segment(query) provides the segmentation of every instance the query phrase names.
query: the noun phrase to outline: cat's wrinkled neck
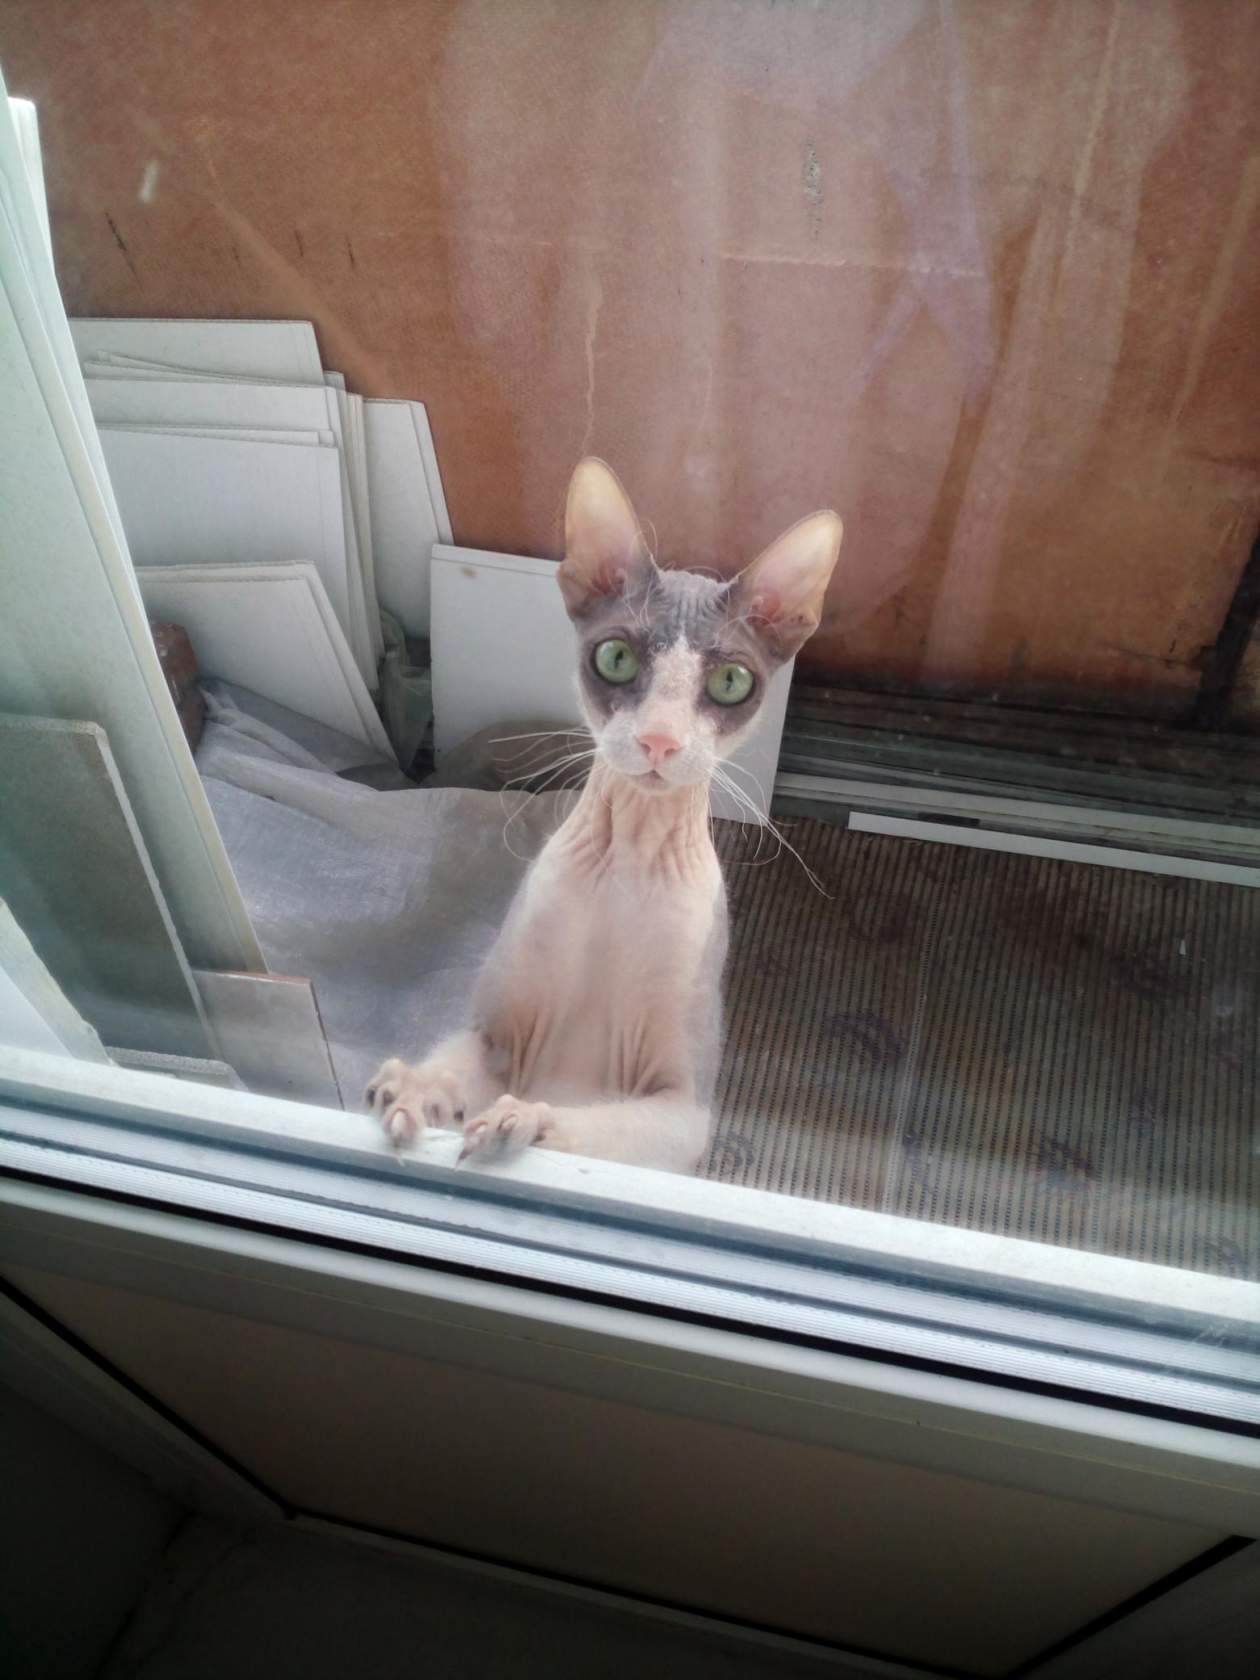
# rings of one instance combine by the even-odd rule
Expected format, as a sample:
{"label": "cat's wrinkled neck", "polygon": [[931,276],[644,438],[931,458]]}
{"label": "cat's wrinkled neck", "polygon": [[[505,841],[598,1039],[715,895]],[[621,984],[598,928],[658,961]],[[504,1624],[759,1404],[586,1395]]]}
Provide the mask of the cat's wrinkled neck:
{"label": "cat's wrinkled neck", "polygon": [[709,788],[707,782],[668,790],[646,790],[596,761],[578,802],[565,825],[576,858],[598,869],[614,863],[633,867],[646,874],[688,874],[693,867],[704,866],[713,854],[709,826]]}

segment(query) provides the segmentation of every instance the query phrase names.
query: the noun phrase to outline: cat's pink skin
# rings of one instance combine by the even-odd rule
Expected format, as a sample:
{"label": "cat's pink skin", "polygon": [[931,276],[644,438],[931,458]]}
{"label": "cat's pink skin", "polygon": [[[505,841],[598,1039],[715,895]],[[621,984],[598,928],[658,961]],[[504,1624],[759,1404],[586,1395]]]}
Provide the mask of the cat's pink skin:
{"label": "cat's pink skin", "polygon": [[531,1146],[670,1170],[693,1171],[706,1148],[720,1043],[720,981],[726,946],[726,896],[709,829],[709,782],[716,766],[755,721],[756,707],[729,716],[705,701],[705,679],[715,657],[742,656],[764,673],[795,650],[816,625],[841,536],[835,514],[815,514],[778,540],[731,588],[683,573],[663,580],[649,559],[625,492],[603,463],[583,462],[570,489],[561,589],[580,633],[641,637],[644,663],[632,692],[606,695],[584,665],[582,701],[597,751],[590,777],[575,807],[534,861],[481,974],[470,1009],[471,1027],[440,1044],[419,1064],[388,1060],[368,1088],[368,1101],[395,1147],[415,1143],[427,1125],[464,1127],[462,1159],[514,1153]]}
{"label": "cat's pink skin", "polygon": [[481,976],[472,1011],[478,1029],[447,1040],[416,1067],[392,1060],[378,1074],[371,1093],[388,1137],[398,1145],[413,1143],[427,1125],[464,1124],[465,1153],[506,1153],[531,1145],[686,1171],[693,1169],[707,1143],[709,1090],[717,1056],[718,992],[725,939],[725,901],[720,869],[709,836],[705,785],[649,794],[606,767],[597,766],[573,810],[532,866]]}

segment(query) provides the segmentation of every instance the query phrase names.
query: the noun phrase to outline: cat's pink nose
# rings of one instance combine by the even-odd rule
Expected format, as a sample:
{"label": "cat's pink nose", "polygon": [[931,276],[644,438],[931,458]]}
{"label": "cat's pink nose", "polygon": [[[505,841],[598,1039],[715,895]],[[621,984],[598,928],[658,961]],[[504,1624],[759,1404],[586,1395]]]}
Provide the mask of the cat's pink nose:
{"label": "cat's pink nose", "polygon": [[639,744],[647,754],[650,766],[655,769],[670,756],[680,750],[681,743],[672,737],[661,733],[650,733],[637,736]]}

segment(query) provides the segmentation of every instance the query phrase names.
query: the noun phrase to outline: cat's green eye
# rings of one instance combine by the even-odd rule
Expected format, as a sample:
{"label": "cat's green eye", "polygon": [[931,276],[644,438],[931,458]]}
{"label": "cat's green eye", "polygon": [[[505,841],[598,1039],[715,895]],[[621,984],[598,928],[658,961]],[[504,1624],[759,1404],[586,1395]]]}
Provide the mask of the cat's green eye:
{"label": "cat's green eye", "polygon": [[621,639],[609,639],[597,645],[594,654],[594,665],[597,672],[603,679],[613,684],[624,684],[633,680],[639,669],[638,658],[628,643]]}
{"label": "cat's green eye", "polygon": [[706,687],[709,697],[718,705],[731,706],[744,702],[752,692],[754,685],[753,673],[745,666],[734,662],[724,664],[713,671],[708,678]]}

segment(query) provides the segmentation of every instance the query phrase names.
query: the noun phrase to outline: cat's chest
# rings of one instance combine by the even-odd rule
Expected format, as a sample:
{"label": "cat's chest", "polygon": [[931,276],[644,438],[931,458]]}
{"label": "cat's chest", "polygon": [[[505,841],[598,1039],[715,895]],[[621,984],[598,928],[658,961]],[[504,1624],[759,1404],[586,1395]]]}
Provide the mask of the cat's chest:
{"label": "cat's chest", "polygon": [[545,988],[547,975],[554,977],[559,989],[590,988],[606,995],[642,998],[646,988],[684,989],[712,931],[721,888],[720,876],[713,870],[694,883],[663,883],[650,879],[609,877],[577,884],[571,880],[542,878],[532,884],[522,909],[516,961],[544,972],[536,977]]}
{"label": "cat's chest", "polygon": [[715,860],[692,877],[662,881],[627,873],[577,883],[571,872],[537,871],[501,944],[496,985],[498,1022],[511,1047],[514,1081],[530,1089],[636,1091],[687,1077],[690,1061],[689,1024],[695,1016],[698,988],[718,980],[705,974],[705,960],[723,904],[721,879]]}

